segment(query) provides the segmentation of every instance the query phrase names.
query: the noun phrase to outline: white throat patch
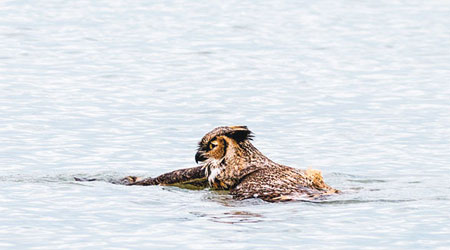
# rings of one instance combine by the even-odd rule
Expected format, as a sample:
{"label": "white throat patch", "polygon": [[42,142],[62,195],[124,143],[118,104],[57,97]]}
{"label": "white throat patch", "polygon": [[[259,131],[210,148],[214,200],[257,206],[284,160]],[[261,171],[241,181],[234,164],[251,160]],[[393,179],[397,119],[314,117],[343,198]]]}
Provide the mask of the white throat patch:
{"label": "white throat patch", "polygon": [[212,184],[217,176],[218,175],[221,173],[222,169],[218,168],[213,168],[211,171],[210,175],[208,177],[208,181],[210,185]]}
{"label": "white throat patch", "polygon": [[208,181],[210,185],[214,182],[217,176],[221,173],[224,168],[221,164],[223,162],[223,158],[219,160],[208,160],[208,161],[205,165],[205,175],[208,176]]}

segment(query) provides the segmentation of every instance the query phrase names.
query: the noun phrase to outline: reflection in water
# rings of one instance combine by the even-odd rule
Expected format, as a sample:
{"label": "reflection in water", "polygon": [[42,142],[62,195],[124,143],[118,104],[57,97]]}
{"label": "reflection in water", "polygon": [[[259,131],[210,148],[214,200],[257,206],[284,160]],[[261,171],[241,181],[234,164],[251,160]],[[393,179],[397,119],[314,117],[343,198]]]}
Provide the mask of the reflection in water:
{"label": "reflection in water", "polygon": [[233,211],[231,212],[227,212],[226,214],[225,212],[223,216],[214,216],[210,219],[215,222],[231,224],[242,223],[255,223],[262,222],[262,215],[254,213],[243,211]]}
{"label": "reflection in water", "polygon": [[252,223],[256,223],[264,221],[264,220],[263,216],[259,214],[246,211],[229,211],[231,212],[227,212],[220,214],[215,214],[199,213],[193,212],[191,213],[199,217],[204,217],[208,218],[208,220],[219,223],[231,224]]}

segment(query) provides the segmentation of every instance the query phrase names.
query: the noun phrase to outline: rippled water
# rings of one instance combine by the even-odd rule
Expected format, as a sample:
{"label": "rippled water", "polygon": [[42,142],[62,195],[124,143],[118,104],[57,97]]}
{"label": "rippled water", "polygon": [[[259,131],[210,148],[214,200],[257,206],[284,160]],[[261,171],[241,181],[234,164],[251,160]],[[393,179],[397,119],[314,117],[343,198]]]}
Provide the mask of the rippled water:
{"label": "rippled water", "polygon": [[[450,248],[450,29],[450,1],[279,1],[273,2],[203,1],[23,1],[0,1],[0,249],[114,249],[164,247],[209,248],[255,248],[356,249],[374,248],[399,249]],[[259,200],[234,201],[226,194],[205,190],[186,190],[173,187],[144,187],[115,185],[105,182],[75,182],[72,177],[118,178],[128,175],[153,176],[179,168],[195,166],[194,157],[197,142],[206,132],[219,125],[247,125],[256,135],[254,145],[276,162],[300,168],[311,167],[322,170],[327,182],[345,193],[322,202],[266,203]]]}

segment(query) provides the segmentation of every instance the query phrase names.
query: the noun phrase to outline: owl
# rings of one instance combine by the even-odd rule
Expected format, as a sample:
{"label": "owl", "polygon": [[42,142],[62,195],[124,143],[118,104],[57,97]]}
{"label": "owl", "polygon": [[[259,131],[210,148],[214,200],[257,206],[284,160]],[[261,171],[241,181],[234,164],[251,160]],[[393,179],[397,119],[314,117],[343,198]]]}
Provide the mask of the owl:
{"label": "owl", "polygon": [[270,202],[311,199],[315,199],[340,192],[325,184],[319,170],[302,170],[282,165],[271,160],[260,152],[251,142],[254,134],[245,126],[225,126],[215,128],[204,136],[199,143],[195,158],[196,162],[202,164],[197,167],[178,170],[153,178],[141,180],[129,179],[129,185],[154,185],[158,184],[167,185],[181,183],[199,186],[208,185],[214,189],[228,190],[234,198],[240,200],[252,198],[258,198]]}

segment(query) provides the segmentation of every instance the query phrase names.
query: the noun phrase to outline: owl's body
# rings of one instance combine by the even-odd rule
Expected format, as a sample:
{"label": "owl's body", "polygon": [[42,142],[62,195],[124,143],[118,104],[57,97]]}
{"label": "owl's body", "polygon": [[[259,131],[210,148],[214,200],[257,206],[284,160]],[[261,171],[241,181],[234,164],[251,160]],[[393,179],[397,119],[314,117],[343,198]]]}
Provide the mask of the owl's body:
{"label": "owl's body", "polygon": [[256,149],[251,143],[252,133],[244,126],[234,126],[232,127],[219,127],[206,134],[199,143],[199,148],[195,158],[203,164],[202,166],[174,171],[160,176],[154,179],[150,178],[132,183],[132,185],[145,185],[187,183],[195,183],[200,185],[208,183],[212,188],[229,190],[231,195],[237,199],[259,198],[270,202],[319,198],[339,191],[325,184],[319,170],[301,170],[278,164],[272,161]]}

